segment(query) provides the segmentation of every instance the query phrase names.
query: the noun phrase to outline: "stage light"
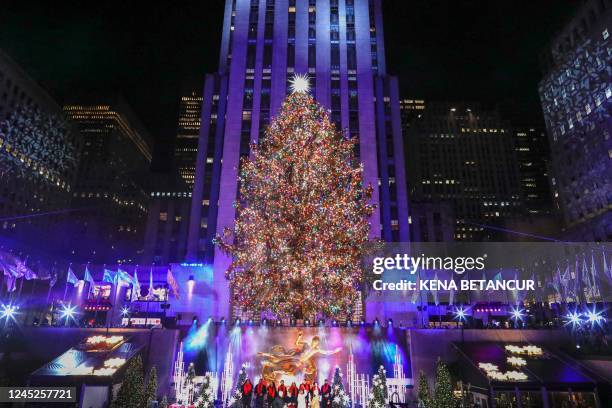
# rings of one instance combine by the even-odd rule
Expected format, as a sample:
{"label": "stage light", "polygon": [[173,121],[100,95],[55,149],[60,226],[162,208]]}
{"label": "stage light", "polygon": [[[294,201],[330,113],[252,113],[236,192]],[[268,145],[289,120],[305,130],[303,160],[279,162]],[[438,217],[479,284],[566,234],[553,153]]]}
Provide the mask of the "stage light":
{"label": "stage light", "polygon": [[238,318],[236,318],[235,321],[234,325],[235,324],[237,326],[239,326],[241,322],[242,321]]}
{"label": "stage light", "polygon": [[457,319],[460,321],[464,321],[466,318],[467,313],[466,315],[467,310],[462,306],[458,306],[454,311],[455,319]]}
{"label": "stage light", "polygon": [[226,320],[225,317],[222,317],[221,320],[221,324],[225,324]]}
{"label": "stage light", "polygon": [[318,324],[319,322],[319,326],[324,326],[325,324],[325,320],[323,319],[319,319]]}
{"label": "stage light", "polygon": [[296,326],[297,323],[295,319],[290,319],[290,325],[292,326]]}
{"label": "stage light", "polygon": [[128,316],[130,312],[128,307],[123,307],[121,311],[121,315],[124,317]]}
{"label": "stage light", "polygon": [[600,324],[605,321],[605,319],[602,315],[602,312],[597,312],[596,310],[596,306],[594,305],[592,311],[588,310],[585,314],[589,323],[593,325],[598,324]]}
{"label": "stage light", "polygon": [[388,326],[391,327],[393,326],[393,321],[394,320],[390,319],[388,321]]}
{"label": "stage light", "polygon": [[579,314],[574,311],[575,312],[569,312],[566,316],[567,322],[564,324],[568,325],[571,324],[573,329],[574,328],[581,325],[582,321]]}
{"label": "stage light", "polygon": [[276,326],[280,326],[282,325],[282,321],[281,319],[277,319],[276,324],[278,325]]}
{"label": "stage light", "polygon": [[253,320],[251,319],[249,319],[248,324],[250,326],[254,325],[253,324]]}
{"label": "stage light", "polygon": [[66,318],[66,320],[70,319],[74,319],[73,318],[76,312],[76,306],[68,305],[64,305],[62,310],[61,311],[61,318]]}
{"label": "stage light", "polygon": [[352,327],[352,320],[348,319],[346,323],[347,327]]}
{"label": "stage light", "polygon": [[337,326],[337,320],[334,319],[332,322],[333,327],[334,326]]}
{"label": "stage light", "polygon": [[365,321],[363,319],[360,321],[360,325],[363,326],[365,325]]}
{"label": "stage light", "polygon": [[262,318],[261,324],[262,326],[266,326],[267,324],[267,320],[265,317],[263,320]]}
{"label": "stage light", "polygon": [[309,326],[310,324],[309,318],[308,320],[307,318],[304,322],[305,327],[306,326]]}
{"label": "stage light", "polygon": [[510,313],[511,313],[511,318],[515,320],[516,321],[522,321],[523,319],[524,313],[523,315],[524,310],[519,308],[518,305],[517,307],[513,307]]}
{"label": "stage light", "polygon": [[378,326],[380,323],[378,318],[376,318],[373,323],[375,326]]}
{"label": "stage light", "polygon": [[6,305],[2,304],[2,309],[0,312],[0,318],[4,318],[7,320],[11,319],[13,321],[18,307],[8,304],[10,305]]}

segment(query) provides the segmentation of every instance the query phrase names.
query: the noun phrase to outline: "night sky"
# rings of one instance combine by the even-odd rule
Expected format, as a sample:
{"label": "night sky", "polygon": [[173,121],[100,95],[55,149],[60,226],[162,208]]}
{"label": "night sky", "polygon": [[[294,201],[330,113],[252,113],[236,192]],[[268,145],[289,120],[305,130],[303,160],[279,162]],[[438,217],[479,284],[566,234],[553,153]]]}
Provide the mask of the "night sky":
{"label": "night sky", "polygon": [[[45,1],[4,1],[0,10],[0,46],[61,102],[68,101],[76,94],[115,91],[124,95],[158,143],[156,155],[158,161],[164,162],[175,134],[178,98],[182,90],[194,85],[201,87],[203,74],[217,69],[224,0],[132,2],[126,0],[90,2],[71,0]],[[537,124],[542,122],[536,85],[541,78],[537,56],[579,3],[575,0],[472,0],[450,1],[420,0],[383,0],[388,71],[399,76],[402,96],[429,99],[480,101],[489,106],[499,106],[503,112]]]}

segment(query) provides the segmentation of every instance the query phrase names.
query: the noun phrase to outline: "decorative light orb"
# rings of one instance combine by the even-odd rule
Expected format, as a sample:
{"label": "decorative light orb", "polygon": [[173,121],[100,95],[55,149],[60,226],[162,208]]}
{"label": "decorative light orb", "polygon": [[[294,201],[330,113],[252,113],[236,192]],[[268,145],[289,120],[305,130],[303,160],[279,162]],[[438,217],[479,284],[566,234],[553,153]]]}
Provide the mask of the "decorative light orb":
{"label": "decorative light orb", "polygon": [[290,85],[289,85],[291,93],[308,93],[310,89],[309,78],[308,74],[295,74],[293,78],[290,81]]}
{"label": "decorative light orb", "polygon": [[10,319],[13,321],[16,313],[17,307],[9,304],[10,305],[6,305],[2,304],[2,309],[0,312],[0,318],[4,318],[8,320]]}
{"label": "decorative light orb", "polygon": [[587,316],[587,321],[593,325],[598,325],[605,321],[605,319],[602,315],[602,312],[597,312],[596,310],[596,306],[594,306],[592,311],[588,310],[585,314],[586,318]]}
{"label": "decorative light orb", "polygon": [[510,313],[511,313],[511,318],[515,320],[516,321],[522,321],[523,319],[524,314],[523,313],[524,311],[525,310],[518,307],[513,307]]}
{"label": "decorative light orb", "polygon": [[571,312],[566,315],[566,325],[572,325],[572,329],[578,326],[581,326],[582,322],[582,321],[579,314],[574,311],[575,312]]}
{"label": "decorative light orb", "polygon": [[466,314],[467,310],[462,307],[464,306],[460,306],[456,308],[454,313],[455,315],[455,319],[457,319],[460,321],[462,321],[466,319]]}
{"label": "decorative light orb", "polygon": [[126,317],[129,313],[130,312],[128,307],[123,307],[121,311],[121,315],[124,317]]}
{"label": "decorative light orb", "polygon": [[61,311],[61,318],[72,319],[73,319],[76,312],[76,306],[70,305],[64,305],[62,310]]}

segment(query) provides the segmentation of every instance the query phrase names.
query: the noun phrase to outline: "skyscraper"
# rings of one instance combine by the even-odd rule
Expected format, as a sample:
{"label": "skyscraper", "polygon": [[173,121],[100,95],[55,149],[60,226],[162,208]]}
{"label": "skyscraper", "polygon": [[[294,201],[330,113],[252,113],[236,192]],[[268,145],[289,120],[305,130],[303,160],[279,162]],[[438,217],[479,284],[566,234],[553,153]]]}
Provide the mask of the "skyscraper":
{"label": "skyscraper", "polygon": [[[66,122],[61,108],[46,91],[39,86],[18,64],[0,50],[0,219],[0,237],[13,241],[11,245],[16,248],[37,248],[40,244],[42,234],[56,234],[57,223],[67,214],[72,194],[81,145],[71,126]],[[46,244],[46,250],[54,250],[54,241]]]}
{"label": "skyscraper", "polygon": [[214,313],[217,317],[229,315],[229,294],[224,273],[231,260],[213,246],[212,239],[215,234],[233,226],[235,214],[233,203],[237,198],[238,186],[239,158],[249,155],[249,145],[256,142],[263,134],[272,117],[276,115],[288,91],[288,80],[295,74],[309,74],[311,92],[317,101],[330,110],[332,120],[348,135],[358,138],[357,153],[364,166],[364,181],[374,186],[373,199],[378,209],[371,218],[371,235],[389,241],[409,241],[408,213],[397,79],[386,74],[383,25],[380,0],[226,0],[219,68],[219,73],[206,77],[203,95],[202,115],[187,250],[187,259],[214,262],[214,283],[218,308]]}
{"label": "skyscraper", "polygon": [[553,178],[552,187],[558,200],[568,232],[568,238],[587,241],[596,240],[612,240],[612,39],[612,3],[608,0],[592,0],[583,2],[575,15],[553,40],[543,56],[545,76],[538,86],[551,148]]}
{"label": "skyscraper", "polygon": [[90,102],[64,105],[64,111],[66,115],[77,128],[83,145],[82,158],[79,163],[72,201],[73,213],[67,234],[71,238],[67,243],[73,259],[96,262],[134,262],[138,251],[141,249],[149,197],[145,189],[145,184],[151,161],[151,139],[147,131],[125,101],[120,96],[102,100],[97,97],[95,103]]}
{"label": "skyscraper", "polygon": [[[475,103],[428,102],[426,110],[406,129],[407,157],[411,200],[421,203],[432,203],[451,202],[456,219],[455,240],[475,241],[495,239],[495,230],[486,227],[503,224],[505,218],[517,215],[522,207],[518,177],[518,171],[511,130],[500,118],[497,113],[482,109]],[[417,222],[413,216],[412,222]]]}
{"label": "skyscraper", "polygon": [[200,126],[200,121],[202,105],[202,96],[195,91],[191,91],[180,97],[179,106],[179,113],[177,131],[174,152],[174,164],[184,182],[192,189],[195,179],[195,173],[196,155]]}

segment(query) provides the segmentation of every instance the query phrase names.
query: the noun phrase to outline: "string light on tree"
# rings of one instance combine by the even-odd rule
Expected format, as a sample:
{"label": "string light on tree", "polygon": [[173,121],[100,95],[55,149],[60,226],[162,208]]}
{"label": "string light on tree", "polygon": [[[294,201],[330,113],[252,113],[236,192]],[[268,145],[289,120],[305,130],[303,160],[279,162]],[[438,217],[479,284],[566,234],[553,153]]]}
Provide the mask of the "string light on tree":
{"label": "string light on tree", "polygon": [[240,200],[235,205],[237,216],[233,230],[228,229],[214,240],[233,259],[227,273],[236,306],[254,312],[271,312],[283,318],[314,318],[319,312],[329,317],[350,316],[364,277],[361,260],[367,248],[370,226],[368,220],[375,207],[369,203],[373,187],[363,185],[363,168],[354,157],[354,140],[347,138],[336,130],[329,118],[328,112],[307,93],[307,77],[296,76],[292,81],[292,93],[287,97],[277,118],[273,121],[259,145],[252,145],[250,158],[243,159],[239,178]]}

